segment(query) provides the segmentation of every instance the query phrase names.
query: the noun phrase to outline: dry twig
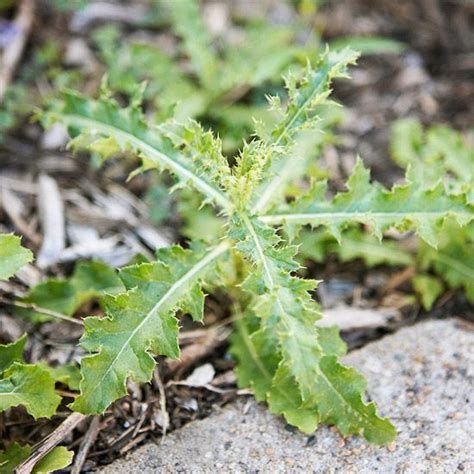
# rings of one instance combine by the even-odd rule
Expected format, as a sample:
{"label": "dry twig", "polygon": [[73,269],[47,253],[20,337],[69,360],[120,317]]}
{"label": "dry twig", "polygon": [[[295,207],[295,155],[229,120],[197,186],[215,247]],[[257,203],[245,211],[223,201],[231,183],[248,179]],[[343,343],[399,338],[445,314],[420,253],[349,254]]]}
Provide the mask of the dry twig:
{"label": "dry twig", "polygon": [[74,324],[82,326],[83,324],[81,320],[73,318],[64,314],[55,311],[40,307],[32,303],[25,303],[18,301],[13,301],[3,297],[0,297],[0,302],[7,305],[31,310],[41,314],[47,315],[53,318],[66,321]]}
{"label": "dry twig", "polygon": [[159,369],[160,368],[156,367],[154,373],[154,379],[158,387],[159,392],[160,396],[160,409],[162,417],[163,422],[162,431],[162,439],[166,436],[167,429],[169,425],[169,416],[167,410],[166,393],[165,388],[159,373]]}
{"label": "dry twig", "polygon": [[185,371],[187,369],[197,361],[209,355],[224,341],[228,334],[228,330],[216,329],[212,328],[207,331],[208,333],[205,338],[201,339],[197,342],[189,345],[182,350],[180,359],[167,359],[165,363],[168,369],[173,373]]}
{"label": "dry twig", "polygon": [[99,432],[101,428],[100,417],[95,415],[91,420],[89,427],[83,439],[78,452],[75,458],[73,466],[71,470],[71,474],[79,474],[86,460],[87,455],[91,447],[95,441]]}
{"label": "dry twig", "polygon": [[46,437],[42,443],[28,459],[21,464],[15,471],[16,474],[29,474],[37,463],[41,459],[66,437],[80,422],[81,422],[88,417],[80,413],[72,413],[62,424],[47,437]]}

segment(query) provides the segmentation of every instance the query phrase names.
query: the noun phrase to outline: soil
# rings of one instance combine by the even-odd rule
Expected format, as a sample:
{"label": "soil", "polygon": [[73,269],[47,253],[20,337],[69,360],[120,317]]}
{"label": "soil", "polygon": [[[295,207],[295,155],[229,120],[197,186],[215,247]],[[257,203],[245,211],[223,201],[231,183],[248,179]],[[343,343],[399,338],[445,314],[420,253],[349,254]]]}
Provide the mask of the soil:
{"label": "soil", "polygon": [[[335,98],[348,108],[346,118],[339,128],[341,142],[327,149],[323,158],[328,165],[337,168],[340,183],[347,177],[358,152],[372,169],[374,178],[389,186],[402,178],[402,171],[389,159],[389,131],[394,119],[416,115],[424,124],[445,123],[461,130],[468,130],[474,122],[474,6],[467,1],[392,1],[351,0],[344,2],[327,2],[318,13],[314,23],[328,40],[349,35],[371,34],[391,37],[406,44],[404,53],[363,57],[352,73],[353,81],[335,84]],[[100,170],[90,167],[88,158],[82,157],[71,159],[71,153],[45,149],[41,145],[43,133],[38,125],[24,122],[8,135],[0,146],[2,187],[21,200],[23,218],[18,221],[4,209],[0,209],[0,231],[13,231],[23,234],[25,244],[37,251],[41,238],[38,228],[36,190],[38,173],[46,173],[57,181],[67,206],[68,224],[79,231],[84,222],[91,223],[100,235],[114,238],[120,243],[111,248],[111,262],[117,262],[131,251],[151,255],[156,239],[178,240],[177,222],[171,219],[157,229],[151,225],[147,211],[140,203],[152,178],[142,176],[126,186],[125,181],[130,170],[122,164],[113,163]],[[217,407],[239,397],[231,371],[233,364],[226,352],[225,338],[218,336],[212,350],[177,372],[170,370],[163,360],[152,384],[139,387],[130,383],[130,396],[114,404],[102,418],[97,439],[87,458],[86,467],[92,469],[109,463],[148,440],[160,438],[163,434],[181,427],[190,421],[206,417]],[[342,265],[333,258],[323,265],[310,265],[310,276],[324,277],[325,307],[341,303],[370,307],[390,306],[398,311],[398,317],[384,327],[343,334],[351,347],[358,347],[419,319],[458,316],[474,320],[474,310],[460,292],[450,292],[441,299],[429,315],[407,297],[411,290],[405,280],[386,294],[387,284],[399,275],[400,269],[384,267],[368,270],[360,260]],[[9,308],[0,306],[0,341],[11,341],[26,331],[33,335],[28,347],[29,361],[45,358],[52,363],[62,363],[78,359],[81,353],[75,346],[80,333],[75,326],[67,323],[47,323],[32,331],[32,325],[11,315]],[[19,440],[33,444],[43,439],[68,414],[65,404],[53,420],[34,424],[21,408],[0,414],[0,435],[3,442]],[[32,48],[35,43],[51,37],[68,42],[70,34],[67,14],[51,15],[46,2],[42,4],[24,59],[25,64],[33,60]],[[170,384],[171,380],[183,380],[195,367],[211,362],[220,380],[216,391]],[[8,285],[7,292],[16,295],[45,275],[60,276],[70,274],[73,261],[56,265],[41,274],[37,269]],[[207,303],[206,323],[218,326],[227,316],[226,301],[214,294]],[[65,442],[69,447],[78,448],[90,424],[85,422]],[[161,409],[159,391],[164,384],[169,422]],[[191,333],[186,346],[200,346],[204,336]],[[96,305],[81,308],[80,314],[90,314],[100,310]],[[98,80],[96,76],[83,89],[93,90]],[[127,26],[127,34],[134,34],[139,26],[131,24]],[[147,240],[142,229],[155,229]],[[118,195],[121,201],[118,210],[113,205]],[[41,90],[41,77],[35,85]]]}

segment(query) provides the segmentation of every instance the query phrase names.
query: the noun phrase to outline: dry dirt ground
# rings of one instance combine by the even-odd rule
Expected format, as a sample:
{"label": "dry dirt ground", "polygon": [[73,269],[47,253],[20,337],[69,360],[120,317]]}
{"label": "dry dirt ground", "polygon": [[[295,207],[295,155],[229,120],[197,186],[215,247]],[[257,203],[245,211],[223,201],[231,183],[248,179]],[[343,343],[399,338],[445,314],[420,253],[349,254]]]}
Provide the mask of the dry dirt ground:
{"label": "dry dirt ground", "polygon": [[[426,123],[446,123],[460,129],[471,128],[474,117],[474,58],[472,21],[474,9],[471,3],[458,1],[388,1],[353,0],[344,2],[330,2],[319,11],[315,21],[327,40],[346,35],[375,34],[388,36],[407,44],[404,53],[364,57],[352,72],[353,81],[335,84],[335,97],[347,107],[347,114],[339,129],[341,140],[325,152],[324,161],[336,174],[336,188],[348,174],[358,152],[373,169],[373,177],[388,185],[396,182],[403,174],[389,158],[389,129],[394,119],[414,115]],[[41,225],[41,213],[45,200],[57,198],[68,234],[68,250],[62,260],[44,269],[30,266],[12,283],[4,284],[1,289],[12,295],[19,294],[45,277],[68,275],[77,259],[104,255],[111,264],[121,265],[136,253],[151,255],[155,247],[180,238],[173,216],[159,228],[149,220],[149,210],[140,199],[150,184],[149,178],[140,178],[126,186],[125,181],[129,169],[116,163],[101,170],[91,167],[86,157],[73,158],[62,147],[64,137],[44,134],[38,125],[24,121],[6,136],[0,147],[0,231],[13,231],[23,235],[25,244],[37,252],[44,237]],[[97,468],[122,456],[147,440],[161,439],[164,425],[170,432],[192,421],[205,417],[238,396],[232,371],[232,362],[226,354],[226,326],[212,331],[189,329],[181,340],[187,356],[181,364],[164,361],[152,384],[142,387],[130,385],[131,395],[109,408],[96,428],[97,438],[84,465],[85,470]],[[312,268],[325,280],[323,305],[327,307],[354,305],[364,309],[390,307],[391,315],[361,328],[347,328],[343,335],[353,348],[425,317],[461,316],[474,319],[473,310],[462,295],[454,293],[443,299],[429,316],[416,305],[406,301],[406,279],[395,270],[387,268],[369,270],[359,261],[343,266],[330,259],[325,265]],[[28,350],[30,361],[45,358],[52,363],[64,363],[78,357],[76,343],[82,328],[64,322],[44,324],[34,330]],[[60,422],[60,418],[34,425],[20,408],[0,415],[0,436],[6,441],[38,442]],[[45,0],[36,19],[23,61],[31,61],[33,45],[52,33],[67,47],[79,35],[70,30],[71,18],[65,14],[51,15]],[[183,380],[194,368],[210,362],[216,373],[213,381],[216,391],[169,384],[169,380]],[[0,306],[0,340],[10,341],[33,329],[31,324],[13,317],[8,306]],[[207,323],[211,326],[228,317],[225,298],[215,294],[208,302]],[[64,441],[76,449],[90,428],[87,421]],[[264,1],[258,8],[247,8],[248,1],[238,0],[233,6],[256,15],[269,14]],[[160,389],[167,399],[168,421],[160,407]],[[92,91],[100,78],[96,77],[83,88]],[[96,305],[81,309],[85,314],[97,311]],[[284,22],[287,9],[280,6],[279,13]],[[137,27],[131,23],[126,29],[131,35]],[[34,86],[41,89],[43,81],[39,77]],[[83,55],[95,54],[90,48]]]}

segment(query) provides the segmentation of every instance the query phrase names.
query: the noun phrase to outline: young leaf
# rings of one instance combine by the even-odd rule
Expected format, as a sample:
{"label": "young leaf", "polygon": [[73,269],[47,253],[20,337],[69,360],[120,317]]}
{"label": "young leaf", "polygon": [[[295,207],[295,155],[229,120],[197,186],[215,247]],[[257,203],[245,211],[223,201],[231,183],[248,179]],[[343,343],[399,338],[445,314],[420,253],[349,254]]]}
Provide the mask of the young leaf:
{"label": "young leaf", "polygon": [[336,238],[340,240],[341,232],[349,223],[364,223],[372,226],[377,237],[381,238],[384,231],[391,227],[403,230],[414,228],[419,236],[435,248],[439,239],[439,229],[444,220],[451,216],[461,225],[465,225],[474,218],[474,207],[466,203],[463,196],[448,195],[441,183],[431,189],[424,189],[410,182],[404,185],[396,185],[390,192],[377,183],[370,183],[370,174],[359,159],[347,184],[348,191],[338,194],[329,202],[325,197],[327,188],[324,182],[315,183],[309,193],[298,199],[282,211],[259,217],[264,222],[270,224],[285,224],[290,233],[294,235],[294,229],[306,224],[313,226],[325,225]]}
{"label": "young leaf", "polygon": [[319,120],[318,107],[325,102],[331,91],[330,87],[333,79],[338,78],[348,78],[347,67],[355,62],[359,55],[348,47],[338,52],[327,52],[320,57],[315,65],[308,64],[306,70],[299,75],[289,75],[286,81],[289,98],[286,110],[282,112],[283,117],[273,130],[269,139],[277,145],[283,144],[289,145],[300,131],[315,127]]}
{"label": "young leaf", "polygon": [[430,275],[422,274],[417,274],[412,279],[412,283],[416,293],[420,296],[422,304],[425,310],[430,310],[433,304],[441,294],[443,290],[443,286],[439,279]]}
{"label": "young leaf", "polygon": [[2,379],[0,379],[0,411],[20,405],[25,406],[27,412],[36,419],[42,417],[49,417],[53,416],[61,400],[54,390],[54,379],[49,375],[48,371],[37,365],[31,365],[15,362],[4,372]]}
{"label": "young leaf", "polygon": [[6,280],[15,274],[23,266],[32,261],[33,257],[31,251],[22,247],[21,244],[21,238],[11,234],[0,234],[0,280]]}
{"label": "young leaf", "polygon": [[[295,248],[283,245],[274,230],[264,225],[255,218],[251,219],[246,216],[234,216],[230,236],[237,240],[236,248],[254,265],[251,276],[244,283],[245,290],[255,295],[252,311],[261,319],[262,337],[270,337],[271,341],[281,354],[281,367],[277,372],[277,383],[294,379],[298,387],[303,408],[316,407],[321,420],[336,425],[344,435],[361,432],[369,441],[376,443],[384,443],[393,439],[396,433],[390,422],[377,416],[373,403],[365,404],[362,398],[366,385],[363,377],[354,370],[346,368],[337,362],[337,357],[326,349],[336,347],[336,341],[322,343],[320,332],[315,323],[320,318],[319,309],[308,293],[315,287],[315,282],[298,279],[289,273],[299,268],[294,259]],[[281,400],[273,400],[276,407],[281,405]]]}
{"label": "young leaf", "polygon": [[[78,262],[71,277],[67,279],[50,279],[33,287],[21,301],[25,303],[33,304],[40,308],[51,310],[71,317],[83,304],[95,298],[101,298],[105,293],[116,294],[124,289],[123,284],[117,275],[116,271],[103,262],[99,261],[92,261],[88,262]],[[37,311],[21,309],[18,313],[34,322],[45,322],[53,319],[53,317]]]}
{"label": "young leaf", "polygon": [[[69,451],[64,446],[60,446],[54,448],[41,459],[33,468],[32,473],[35,474],[48,474],[65,468],[71,464],[74,455],[73,451]],[[6,450],[0,453],[0,474],[10,474],[14,472],[16,467],[17,467],[29,457],[32,451],[31,446],[27,445],[22,446],[15,442],[9,445]]]}
{"label": "young leaf", "polygon": [[74,456],[74,452],[69,450],[63,446],[57,446],[44,456],[34,467],[32,473],[35,474],[47,474],[61,470],[69,466],[71,463]]}
{"label": "young leaf", "polygon": [[230,202],[221,190],[207,178],[199,157],[194,161],[184,158],[160,132],[157,128],[146,123],[139,105],[134,100],[128,108],[120,109],[119,104],[107,94],[103,94],[98,101],[90,101],[76,93],[66,92],[61,103],[52,105],[43,117],[44,125],[49,126],[55,122],[60,122],[67,126],[75,136],[72,145],[78,148],[93,149],[107,159],[118,151],[130,151],[140,156],[143,164],[142,171],[149,169],[168,170],[176,176],[183,186],[187,184],[192,186],[203,194],[208,201],[218,205],[224,209],[230,207]]}
{"label": "young leaf", "polygon": [[[338,52],[325,52],[314,67],[309,64],[303,74],[299,76],[289,76],[286,82],[289,98],[288,105],[285,111],[281,111],[282,117],[269,136],[261,137],[277,146],[290,146],[301,132],[309,130],[316,134],[320,116],[321,106],[327,102],[327,98],[331,91],[330,87],[333,79],[347,77],[347,66],[355,63],[358,55],[353,51],[347,48]],[[294,166],[294,156],[290,155],[274,161],[267,180],[260,188],[253,209],[254,213],[261,213],[271,204]]]}
{"label": "young leaf", "polygon": [[23,361],[23,353],[27,338],[26,334],[23,334],[18,340],[8,344],[0,345],[0,374],[6,370],[9,366],[18,361],[19,362]]}
{"label": "young leaf", "polygon": [[107,296],[105,300],[106,318],[89,317],[85,319],[85,332],[81,340],[81,344],[85,350],[94,354],[83,358],[81,364],[81,394],[71,406],[75,410],[87,414],[97,414],[103,412],[110,403],[126,394],[126,380],[130,377],[137,382],[146,382],[150,379],[155,363],[153,355],[179,356],[178,338],[178,322],[174,314],[180,309],[191,314],[195,320],[201,320],[204,300],[201,285],[206,276],[216,271],[215,260],[227,251],[229,245],[224,242],[208,252],[187,250],[176,246],[159,252],[157,262],[141,264],[123,269],[120,275],[128,291],[116,296]]}
{"label": "young leaf", "polygon": [[230,175],[230,169],[227,160],[222,153],[222,147],[220,139],[215,137],[211,131],[204,131],[202,127],[194,120],[189,120],[183,125],[171,120],[162,124],[157,128],[171,141],[176,149],[180,149],[185,158],[192,163],[198,163],[202,173],[206,175],[208,179],[218,187],[222,186]]}

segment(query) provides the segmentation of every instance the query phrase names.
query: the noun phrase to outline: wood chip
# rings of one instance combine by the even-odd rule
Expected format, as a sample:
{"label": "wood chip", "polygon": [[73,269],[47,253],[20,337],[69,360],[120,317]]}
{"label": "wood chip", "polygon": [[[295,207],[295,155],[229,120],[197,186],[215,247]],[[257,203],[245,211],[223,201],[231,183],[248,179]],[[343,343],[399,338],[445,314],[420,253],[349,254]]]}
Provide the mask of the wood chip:
{"label": "wood chip", "polygon": [[129,6],[117,4],[112,2],[92,2],[84,8],[76,11],[71,19],[70,29],[74,32],[84,33],[90,27],[99,23],[116,21],[117,22],[123,22],[129,24],[141,24],[146,18],[148,9],[142,5],[133,5]]}
{"label": "wood chip", "polygon": [[[5,187],[1,181],[0,186],[0,204],[3,209],[10,219],[19,233],[26,237],[35,245],[39,245],[41,241],[41,237],[36,233],[26,221],[24,217],[25,212],[25,208],[22,201],[18,198],[16,194],[6,187]],[[22,186],[25,186],[24,181]]]}
{"label": "wood chip", "polygon": [[46,268],[58,262],[66,243],[65,225],[64,206],[58,186],[55,180],[47,175],[41,174],[38,181],[38,193],[37,200],[38,208],[43,234],[43,241],[37,257],[37,264],[39,268]]}
{"label": "wood chip", "polygon": [[326,309],[323,313],[323,318],[317,322],[318,326],[326,327],[335,325],[344,331],[367,329],[386,326],[389,320],[396,316],[395,312],[386,310],[380,311],[382,310],[363,309],[350,306],[340,305],[331,309]]}

